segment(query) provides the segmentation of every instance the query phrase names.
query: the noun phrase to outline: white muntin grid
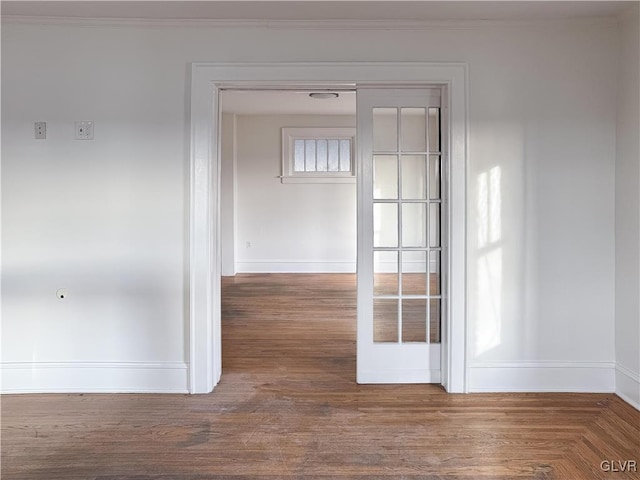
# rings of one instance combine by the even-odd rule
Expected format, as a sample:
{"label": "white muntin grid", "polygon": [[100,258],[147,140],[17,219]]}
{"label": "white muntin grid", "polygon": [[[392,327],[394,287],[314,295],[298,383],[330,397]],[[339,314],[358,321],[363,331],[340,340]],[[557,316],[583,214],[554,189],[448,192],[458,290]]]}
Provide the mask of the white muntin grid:
{"label": "white muntin grid", "polygon": [[[387,155],[396,157],[397,180],[397,191],[396,198],[372,198],[374,204],[389,204],[396,205],[396,246],[373,246],[373,252],[397,252],[397,294],[373,294],[373,300],[397,300],[397,342],[388,342],[384,341],[375,343],[431,343],[431,300],[438,300],[440,305],[438,322],[442,317],[442,295],[441,286],[442,278],[438,279],[440,286],[436,295],[431,295],[431,252],[437,252],[437,264],[442,268],[441,216],[442,194],[441,161],[442,163],[440,112],[440,107],[418,107],[425,112],[425,142],[426,150],[404,150],[402,134],[403,130],[402,107],[379,107],[385,110],[395,110],[396,128],[396,150],[380,150],[372,149],[372,157]],[[422,299],[426,300],[426,337],[424,342],[404,342],[402,338],[403,330],[403,300],[413,300]],[[404,294],[403,289],[403,252],[425,252],[426,258],[426,294]],[[403,199],[403,156],[420,156],[425,162],[425,187],[424,198],[416,199]],[[403,205],[410,204],[425,205],[424,210],[425,217],[424,246],[405,246],[403,235]],[[437,197],[432,198],[431,185],[431,161],[434,157],[436,159],[435,170],[438,187]],[[437,131],[437,148],[432,149],[431,126],[431,113],[435,113],[435,120],[438,124]],[[434,214],[438,216],[436,225],[438,230],[435,243],[431,241],[431,218]],[[412,109],[419,109],[416,107],[405,107]]]}

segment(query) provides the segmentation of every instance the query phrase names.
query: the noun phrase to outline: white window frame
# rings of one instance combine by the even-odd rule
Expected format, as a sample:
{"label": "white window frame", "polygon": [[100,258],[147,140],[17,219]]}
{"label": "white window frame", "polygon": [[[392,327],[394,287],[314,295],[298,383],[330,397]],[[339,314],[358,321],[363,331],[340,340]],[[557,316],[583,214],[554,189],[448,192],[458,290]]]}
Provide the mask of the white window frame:
{"label": "white window frame", "polygon": [[[342,127],[286,127],[282,129],[282,174],[281,179],[282,183],[356,183],[355,168],[355,142],[356,128]],[[309,140],[307,139],[320,140],[350,140],[351,150],[350,163],[351,168],[350,171],[322,172],[298,172],[294,171],[294,144],[295,140]]]}

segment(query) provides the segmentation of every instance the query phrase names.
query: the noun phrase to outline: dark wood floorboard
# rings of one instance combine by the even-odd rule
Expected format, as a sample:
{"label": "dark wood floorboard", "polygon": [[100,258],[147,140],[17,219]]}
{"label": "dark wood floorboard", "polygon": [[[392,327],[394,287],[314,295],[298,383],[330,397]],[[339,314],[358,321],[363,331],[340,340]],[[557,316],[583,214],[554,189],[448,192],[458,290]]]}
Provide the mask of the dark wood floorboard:
{"label": "dark wood floorboard", "polygon": [[353,275],[243,275],[223,279],[223,378],[211,395],[92,394],[18,395],[2,396],[1,480],[56,479],[134,480],[349,479],[534,479],[538,480],[639,479],[639,472],[604,473],[599,466],[603,460],[640,460],[640,413],[613,394],[510,394],[448,395],[437,385],[356,385],[355,380],[355,280]]}

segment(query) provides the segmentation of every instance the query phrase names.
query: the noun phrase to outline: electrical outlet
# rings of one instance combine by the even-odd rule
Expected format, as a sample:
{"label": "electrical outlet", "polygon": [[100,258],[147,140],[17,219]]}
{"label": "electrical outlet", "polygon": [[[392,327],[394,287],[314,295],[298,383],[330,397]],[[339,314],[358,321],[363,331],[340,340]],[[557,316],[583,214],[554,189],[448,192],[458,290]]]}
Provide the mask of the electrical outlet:
{"label": "electrical outlet", "polygon": [[250,241],[247,241],[246,243],[246,247],[247,249],[251,248],[252,245]]}
{"label": "electrical outlet", "polygon": [[35,140],[36,139],[46,139],[46,122],[35,122],[34,127]]}
{"label": "electrical outlet", "polygon": [[94,136],[94,125],[93,121],[75,121],[75,140],[93,140]]}

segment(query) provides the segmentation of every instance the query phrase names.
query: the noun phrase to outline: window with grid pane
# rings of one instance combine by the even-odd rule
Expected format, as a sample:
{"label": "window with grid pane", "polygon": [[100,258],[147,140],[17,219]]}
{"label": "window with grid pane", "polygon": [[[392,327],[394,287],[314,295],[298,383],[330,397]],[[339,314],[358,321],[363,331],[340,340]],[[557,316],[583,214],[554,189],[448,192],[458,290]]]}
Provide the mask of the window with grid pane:
{"label": "window with grid pane", "polygon": [[354,141],[355,135],[355,128],[314,128],[282,128],[282,149],[283,155],[282,183],[297,182],[313,183],[317,182],[328,183],[334,182],[351,183],[355,181]]}

